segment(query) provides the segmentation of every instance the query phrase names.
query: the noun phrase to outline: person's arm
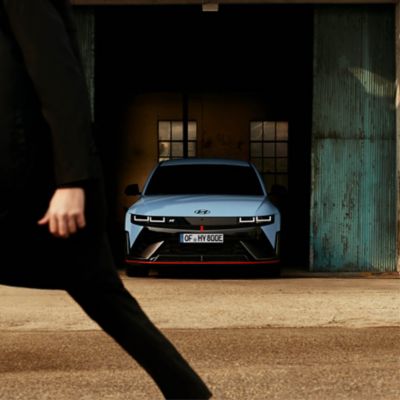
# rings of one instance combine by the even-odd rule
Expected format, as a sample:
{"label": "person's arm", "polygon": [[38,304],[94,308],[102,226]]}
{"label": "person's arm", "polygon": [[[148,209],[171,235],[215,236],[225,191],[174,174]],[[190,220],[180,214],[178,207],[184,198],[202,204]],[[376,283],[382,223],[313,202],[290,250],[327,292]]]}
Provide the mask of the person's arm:
{"label": "person's arm", "polygon": [[91,135],[91,119],[89,99],[84,74],[79,61],[73,47],[63,19],[52,2],[62,2],[68,0],[0,0],[4,2],[4,7],[12,31],[23,56],[26,67],[31,78],[42,106],[42,112],[50,127],[52,138],[55,177],[57,185],[61,185],[84,180],[91,178],[94,174],[93,157],[94,147]]}
{"label": "person's arm", "polygon": [[50,0],[2,0],[10,26],[18,45],[42,106],[42,112],[51,129],[55,177],[59,188],[55,191],[45,215],[38,223],[42,225],[48,224],[50,232],[56,236],[67,237],[85,226],[84,205],[85,197],[83,188],[70,187],[76,182],[81,182],[93,177],[93,168],[91,155],[94,151],[91,135],[90,106],[85,79],[78,56],[74,50],[63,19]]}

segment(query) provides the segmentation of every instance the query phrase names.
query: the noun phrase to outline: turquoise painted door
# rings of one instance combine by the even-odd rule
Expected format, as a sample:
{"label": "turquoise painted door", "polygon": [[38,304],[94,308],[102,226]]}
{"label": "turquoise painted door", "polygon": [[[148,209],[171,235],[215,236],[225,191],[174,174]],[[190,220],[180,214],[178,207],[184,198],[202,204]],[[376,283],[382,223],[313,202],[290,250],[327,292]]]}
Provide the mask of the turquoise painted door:
{"label": "turquoise painted door", "polygon": [[396,271],[396,202],[395,85],[394,6],[321,6],[315,8],[312,157],[311,240],[311,269],[317,271],[369,271],[373,272]]}

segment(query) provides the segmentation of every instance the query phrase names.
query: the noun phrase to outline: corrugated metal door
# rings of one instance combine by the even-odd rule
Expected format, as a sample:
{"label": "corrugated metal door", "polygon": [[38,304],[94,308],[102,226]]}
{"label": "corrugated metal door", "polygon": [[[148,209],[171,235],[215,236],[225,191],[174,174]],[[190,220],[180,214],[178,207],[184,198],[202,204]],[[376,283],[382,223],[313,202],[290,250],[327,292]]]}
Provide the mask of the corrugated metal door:
{"label": "corrugated metal door", "polygon": [[394,6],[321,6],[315,8],[312,161],[311,238],[311,266],[314,271],[396,271],[396,197],[395,92]]}

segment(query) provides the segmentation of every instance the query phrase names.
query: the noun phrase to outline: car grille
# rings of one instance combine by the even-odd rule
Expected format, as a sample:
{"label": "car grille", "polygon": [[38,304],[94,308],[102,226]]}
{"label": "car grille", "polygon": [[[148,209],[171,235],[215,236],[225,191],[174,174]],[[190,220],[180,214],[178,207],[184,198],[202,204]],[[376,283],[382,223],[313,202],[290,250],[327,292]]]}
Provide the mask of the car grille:
{"label": "car grille", "polygon": [[129,256],[136,259],[158,261],[169,261],[173,260],[186,261],[248,261],[271,258],[275,256],[274,250],[260,228],[255,228],[246,232],[236,233],[224,233],[224,243],[217,244],[209,243],[189,243],[183,244],[179,242],[179,233],[173,233],[157,232],[144,228],[137,239],[133,247]]}

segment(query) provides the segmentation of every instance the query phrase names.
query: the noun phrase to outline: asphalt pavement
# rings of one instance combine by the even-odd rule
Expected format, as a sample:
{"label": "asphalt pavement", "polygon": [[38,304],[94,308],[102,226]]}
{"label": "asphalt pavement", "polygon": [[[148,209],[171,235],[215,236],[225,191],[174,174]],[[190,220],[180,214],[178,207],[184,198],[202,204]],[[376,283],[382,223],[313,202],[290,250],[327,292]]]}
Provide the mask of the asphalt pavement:
{"label": "asphalt pavement", "polygon": [[[398,400],[400,395],[400,279],[291,278],[281,279],[239,279],[227,277],[221,279],[153,278],[123,278],[126,287],[134,295],[151,318],[187,358],[213,390],[215,399],[294,399],[371,399]],[[162,399],[160,393],[149,377],[106,335],[96,326],[64,292],[15,288],[0,286],[0,400],[73,399]]]}

